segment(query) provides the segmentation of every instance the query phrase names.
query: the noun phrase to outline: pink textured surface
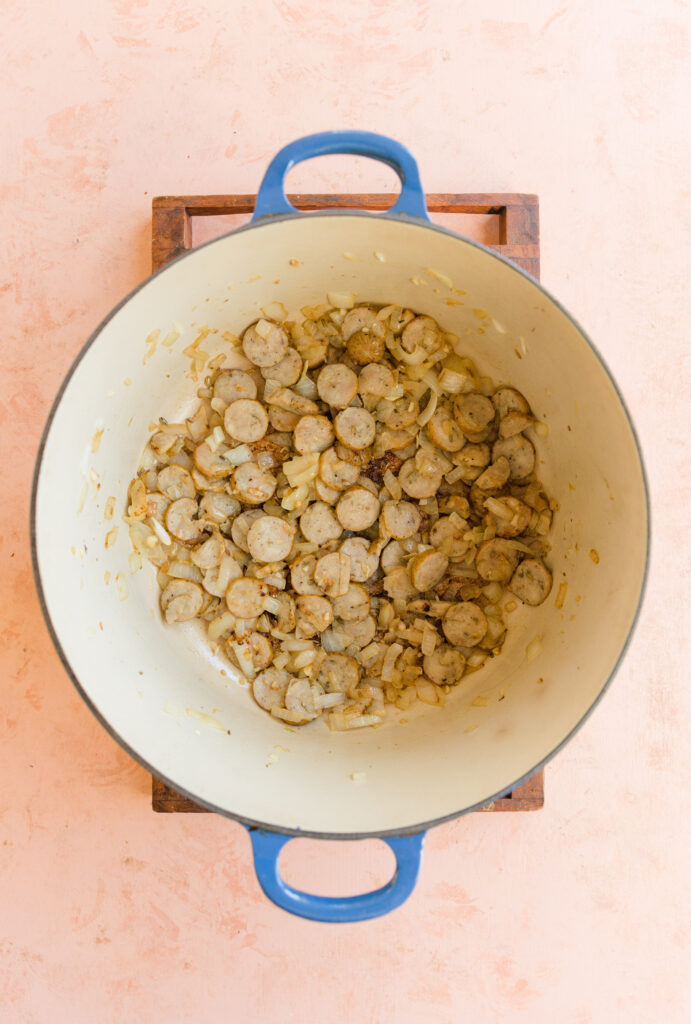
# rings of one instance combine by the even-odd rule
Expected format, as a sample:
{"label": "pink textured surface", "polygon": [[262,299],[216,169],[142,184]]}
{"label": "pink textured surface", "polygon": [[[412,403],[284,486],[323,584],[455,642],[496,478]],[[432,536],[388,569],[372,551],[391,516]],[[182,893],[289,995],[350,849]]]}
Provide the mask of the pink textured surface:
{"label": "pink textured surface", "polygon": [[[679,1022],[689,1019],[688,807],[688,612],[679,612],[688,560],[689,466],[681,388],[688,351],[688,138],[681,121],[688,88],[688,13],[676,0],[649,5],[489,1],[387,2],[124,0],[44,4],[6,4],[3,22],[3,144],[0,156],[5,264],[1,283],[3,392],[0,415],[5,470],[1,536],[2,588],[1,824],[0,1017],[2,1024],[248,1021],[302,1021],[421,1024]],[[28,499],[34,450],[54,392],[85,338],[112,305],[148,273],[150,201],[155,193],[253,191],[276,148],[303,133],[338,126],[384,130],[415,150],[429,191],[535,191],[541,198],[543,279],[597,339],[633,411],[648,459],[655,529],[650,587],[640,626],[614,687],[586,727],[548,769],[546,809],[534,815],[472,816],[430,833],[420,883],[409,903],[387,919],[337,928],[298,921],[274,909],[258,892],[244,828],[212,816],[156,816],[149,811],[149,778],[98,726],[69,683],[48,640],[32,585],[27,532]],[[325,892],[352,891],[384,880],[391,862],[379,843],[325,845],[303,840],[290,846],[285,867],[292,881]],[[302,190],[385,190],[394,183],[389,172],[363,161],[335,159],[301,167],[290,186]]]}

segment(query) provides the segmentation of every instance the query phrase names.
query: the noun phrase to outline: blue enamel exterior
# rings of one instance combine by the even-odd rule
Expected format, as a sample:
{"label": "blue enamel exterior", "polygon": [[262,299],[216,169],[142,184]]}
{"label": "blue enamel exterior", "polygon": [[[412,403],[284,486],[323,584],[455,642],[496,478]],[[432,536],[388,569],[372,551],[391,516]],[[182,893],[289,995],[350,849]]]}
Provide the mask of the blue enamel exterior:
{"label": "blue enamel exterior", "polygon": [[429,220],[417,164],[411,153],[399,143],[387,137],[375,133],[359,131],[329,131],[315,134],[298,139],[280,150],[270,163],[259,188],[253,217],[253,221],[279,214],[296,213],[295,209],[287,199],[284,186],[285,176],[292,167],[303,161],[323,155],[345,154],[366,156],[384,163],[393,168],[399,177],[402,187],[400,197],[388,213]]}
{"label": "blue enamel exterior", "polygon": [[367,920],[387,914],[402,904],[412,892],[418,878],[425,832],[414,835],[382,838],[392,850],[396,859],[396,870],[391,880],[379,889],[352,897],[326,897],[310,894],[289,886],[280,875],[278,860],[283,846],[294,837],[278,833],[249,828],[253,850],[255,871],[262,890],[269,899],[282,909],[298,916],[316,921],[331,923],[346,923]]}

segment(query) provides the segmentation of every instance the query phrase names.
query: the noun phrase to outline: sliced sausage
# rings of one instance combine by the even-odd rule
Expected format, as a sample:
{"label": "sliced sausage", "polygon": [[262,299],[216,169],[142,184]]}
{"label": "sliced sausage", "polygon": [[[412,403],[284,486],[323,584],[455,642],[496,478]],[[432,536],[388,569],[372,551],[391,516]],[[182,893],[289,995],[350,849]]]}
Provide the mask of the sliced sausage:
{"label": "sliced sausage", "polygon": [[462,652],[448,645],[441,645],[431,654],[423,657],[423,670],[425,675],[434,683],[438,685],[454,685],[462,678],[465,668],[466,660]]}
{"label": "sliced sausage", "polygon": [[314,486],[317,498],[333,506],[337,502],[341,495],[341,491],[328,486],[319,475],[314,479]]}
{"label": "sliced sausage", "polygon": [[285,693],[292,677],[284,670],[271,667],[259,673],[255,678],[252,685],[253,696],[260,707],[268,711],[284,706]]}
{"label": "sliced sausage", "polygon": [[351,578],[354,582],[363,583],[372,576],[379,566],[379,559],[377,555],[370,553],[368,540],[358,537],[352,537],[347,539],[340,545],[339,550],[343,553],[349,555],[351,560],[351,567],[350,572]]}
{"label": "sliced sausage", "polygon": [[256,631],[252,631],[245,635],[242,640],[238,641],[234,638],[225,643],[229,654],[232,650],[236,654],[233,646],[237,645],[242,651],[248,655],[255,672],[265,669],[272,663],[274,653],[272,645],[267,637]]}
{"label": "sliced sausage", "polygon": [[499,427],[499,437],[504,440],[522,432],[532,425],[533,421],[532,417],[526,414],[516,411],[508,413],[500,422]]}
{"label": "sliced sausage", "polygon": [[376,424],[372,415],[365,408],[348,407],[337,414],[334,421],[336,435],[341,443],[349,448],[356,450],[361,450],[369,447],[374,440],[376,429]]}
{"label": "sliced sausage", "polygon": [[448,410],[442,409],[435,412],[427,424],[427,431],[432,442],[445,451],[452,452],[457,452],[465,445],[466,439],[459,426]]}
{"label": "sliced sausage", "polygon": [[331,598],[340,598],[348,592],[350,577],[350,556],[339,551],[326,554],[317,560],[314,571],[314,580],[324,593]]}
{"label": "sliced sausage", "polygon": [[442,516],[435,522],[430,531],[430,542],[434,548],[442,551],[451,560],[462,559],[468,550],[468,542],[464,539],[469,527],[467,521],[457,514],[450,516]]}
{"label": "sliced sausage", "polygon": [[356,365],[364,365],[381,360],[385,353],[385,343],[383,337],[364,331],[358,331],[351,335],[347,343],[347,351],[350,358]]}
{"label": "sliced sausage", "polygon": [[408,568],[413,585],[419,592],[425,592],[441,581],[447,569],[449,561],[448,557],[440,551],[428,550],[415,555],[411,560]]}
{"label": "sliced sausage", "polygon": [[466,601],[452,605],[446,612],[442,620],[442,629],[449,642],[455,646],[472,647],[480,643],[487,631],[487,619],[483,611],[473,602]]}
{"label": "sliced sausage", "polygon": [[273,496],[276,488],[276,479],[270,472],[261,469],[256,462],[247,462],[236,468],[233,477],[233,489],[242,502],[255,505],[263,504]]}
{"label": "sliced sausage", "polygon": [[327,598],[317,595],[302,595],[297,598],[296,605],[296,628],[303,637],[309,637],[320,634],[326,630],[333,620],[333,608],[331,603]]}
{"label": "sliced sausage", "polygon": [[354,532],[366,530],[376,522],[380,511],[379,499],[364,486],[358,485],[346,491],[340,498],[336,506],[336,516],[344,529]]}
{"label": "sliced sausage", "polygon": [[442,476],[441,472],[434,476],[423,475],[418,469],[414,458],[410,458],[403,463],[398,475],[398,480],[403,491],[411,497],[418,499],[430,497],[437,493],[442,481]]}
{"label": "sliced sausage", "polygon": [[531,508],[518,498],[509,497],[486,498],[484,505],[486,511],[485,518],[486,525],[494,528],[497,536],[504,538],[510,538],[520,536],[527,529],[530,523],[532,512]]}
{"label": "sliced sausage", "polygon": [[337,692],[342,693],[353,692],[359,684],[360,678],[360,667],[354,658],[343,653],[336,652],[327,655],[321,663],[317,677],[317,681],[327,693]]}
{"label": "sliced sausage", "polygon": [[239,399],[255,399],[257,395],[257,386],[251,375],[244,371],[235,369],[222,371],[215,379],[213,386],[214,397],[229,405]]}
{"label": "sliced sausage", "polygon": [[239,501],[226,493],[205,493],[201,499],[200,504],[200,510],[205,519],[210,520],[220,524],[239,513],[241,507]]}
{"label": "sliced sausage", "polygon": [[331,422],[325,415],[305,415],[300,418],[294,430],[294,448],[303,455],[315,452],[322,452],[333,444],[334,438],[334,430]]}
{"label": "sliced sausage", "polygon": [[[226,492],[227,477],[219,477],[215,479],[211,479],[199,471],[195,464],[190,471],[190,472],[197,491],[205,492],[210,492],[218,494]],[[228,463],[228,470],[233,469]]]}
{"label": "sliced sausage", "polygon": [[357,332],[365,329],[369,330],[376,323],[377,317],[377,312],[372,308],[364,306],[351,309],[344,317],[341,327],[341,332],[342,336],[346,342]]}
{"label": "sliced sausage", "polygon": [[380,560],[382,569],[386,574],[393,569],[406,564],[406,552],[397,540],[393,540],[382,549]]}
{"label": "sliced sausage", "polygon": [[269,409],[269,420],[274,430],[281,432],[291,433],[299,422],[300,416],[294,412],[274,406]]}
{"label": "sliced sausage", "polygon": [[529,404],[522,394],[515,389],[510,387],[504,387],[497,389],[492,397],[492,401],[499,415],[500,419],[502,419],[512,412],[519,412],[525,414],[530,412]]}
{"label": "sliced sausage", "polygon": [[385,501],[382,507],[382,521],[385,528],[392,538],[399,540],[411,537],[419,531],[422,521],[422,516],[417,505],[404,500],[394,501]]}
{"label": "sliced sausage", "polygon": [[267,412],[261,403],[252,399],[238,399],[230,404],[226,409],[224,415],[224,427],[229,436],[237,441],[247,443],[259,441],[266,433],[269,423]]}
{"label": "sliced sausage", "polygon": [[247,535],[247,545],[250,554],[255,561],[267,563],[281,561],[287,558],[291,550],[296,532],[296,527],[291,523],[276,516],[265,515],[255,520],[250,526]]}
{"label": "sliced sausage", "polygon": [[170,498],[158,492],[150,492],[146,494],[146,514],[150,517],[162,521],[166,511],[171,502]]}
{"label": "sliced sausage", "polygon": [[416,349],[423,348],[426,352],[431,352],[438,348],[440,330],[438,325],[434,319],[428,316],[417,316],[408,323],[403,330],[401,337],[401,345],[408,352],[412,352]]}
{"label": "sliced sausage", "polygon": [[393,600],[401,600],[408,601],[418,597],[418,593],[417,589],[413,584],[406,568],[401,566],[393,569],[388,572],[384,578],[384,589],[389,598]]}
{"label": "sliced sausage", "polygon": [[169,465],[161,470],[158,474],[158,489],[171,500],[182,498],[196,498],[196,487],[191,475],[186,469],[177,465]]}
{"label": "sliced sausage", "polygon": [[231,537],[236,546],[242,550],[249,553],[249,549],[247,541],[248,533],[250,528],[255,522],[266,514],[262,509],[251,509],[238,514],[234,519],[231,526]]}
{"label": "sliced sausage", "polygon": [[378,363],[370,363],[369,365],[365,365],[359,374],[357,388],[361,395],[371,395],[385,398],[395,385],[394,375],[389,367]]}
{"label": "sliced sausage", "polygon": [[271,366],[261,368],[261,374],[267,380],[273,380],[285,387],[290,387],[296,383],[302,374],[303,366],[302,360],[298,352],[294,348],[289,347],[280,361]]}
{"label": "sliced sausage", "polygon": [[502,538],[496,538],[485,542],[479,546],[475,559],[477,571],[481,578],[489,582],[501,582],[506,583],[510,580],[519,561],[519,553],[510,541]]}
{"label": "sliced sausage", "polygon": [[400,431],[415,424],[420,412],[418,403],[408,395],[392,401],[385,398],[378,403],[376,411],[378,419],[393,431]]}
{"label": "sliced sausage", "polygon": [[531,442],[521,433],[507,439],[496,441],[492,449],[492,458],[496,460],[503,455],[507,458],[510,466],[510,474],[511,480],[519,482],[528,478],[534,470],[535,462],[535,450]]}
{"label": "sliced sausage", "polygon": [[205,524],[198,519],[199,509],[196,501],[192,498],[180,498],[170,504],[166,512],[165,523],[167,531],[176,539],[187,544],[199,540],[205,528]]}
{"label": "sliced sausage", "polygon": [[220,533],[216,532],[211,535],[207,540],[192,551],[190,557],[193,564],[203,570],[212,569],[220,564],[226,552],[225,542]]}
{"label": "sliced sausage", "polygon": [[346,460],[340,458],[334,448],[329,448],[321,454],[319,462],[319,475],[327,486],[339,491],[355,484],[360,474],[358,466]]}
{"label": "sliced sausage", "polygon": [[358,621],[369,614],[371,603],[370,596],[365,587],[357,583],[350,583],[346,592],[335,599],[333,603],[335,617],[345,621]]}
{"label": "sliced sausage", "polygon": [[412,450],[408,450],[415,441],[416,435],[414,429],[395,431],[385,427],[377,435],[372,451],[374,462],[384,457],[394,456],[399,461],[393,466],[389,467],[395,476],[403,460],[397,453],[403,452],[404,458],[413,454]]}
{"label": "sliced sausage", "polygon": [[370,614],[362,619],[338,623],[338,632],[346,635],[350,643],[355,645],[361,649],[365,647],[372,642],[376,632],[376,623],[374,618]]}
{"label": "sliced sausage", "polygon": [[257,324],[247,328],[243,335],[242,342],[243,351],[249,360],[255,365],[261,367],[270,367],[279,363],[284,356],[288,348],[288,338],[285,332],[277,325],[265,320],[260,320]]}
{"label": "sliced sausage", "polygon": [[340,364],[331,364],[326,366],[320,371],[317,381],[317,391],[322,401],[335,408],[342,409],[346,408],[356,395],[358,386],[358,379],[355,373],[347,366]]}
{"label": "sliced sausage", "polygon": [[242,566],[229,554],[225,554],[222,558],[220,564],[205,571],[203,577],[203,587],[210,595],[220,598],[224,598],[231,581],[240,578],[243,574]]}
{"label": "sliced sausage", "polygon": [[307,540],[320,546],[337,539],[341,536],[342,528],[332,508],[324,502],[318,501],[310,505],[302,514],[299,521],[302,532]]}
{"label": "sliced sausage", "polygon": [[318,558],[314,555],[307,555],[292,564],[291,569],[291,582],[293,590],[300,595],[321,594],[321,589],[315,581],[315,569]]}
{"label": "sliced sausage", "polygon": [[490,462],[490,450],[488,445],[481,443],[477,444],[473,443],[468,443],[455,457],[455,461],[458,467],[463,471],[461,478],[465,483],[472,483],[480,476],[484,468],[488,466]]}
{"label": "sliced sausage", "polygon": [[183,579],[171,579],[161,593],[161,608],[167,623],[182,622],[191,620],[201,612],[204,604],[204,595],[201,587],[196,583]]}
{"label": "sliced sausage", "polygon": [[222,456],[219,452],[213,452],[205,441],[196,446],[193,454],[194,462],[199,471],[207,477],[214,479],[221,478],[229,476],[232,470],[232,466]]}
{"label": "sliced sausage", "polygon": [[475,393],[469,393],[459,396],[454,403],[454,415],[461,430],[465,433],[476,434],[486,429],[495,417],[495,409],[491,400],[485,396]]}
{"label": "sliced sausage", "polygon": [[508,588],[523,602],[531,606],[537,606],[544,602],[552,589],[552,575],[540,560],[533,558],[526,558],[520,563],[513,576]]}
{"label": "sliced sausage", "polygon": [[232,580],[225,594],[227,607],[232,614],[241,619],[250,619],[255,618],[262,614],[266,597],[270,595],[271,589],[269,585],[262,581],[251,577],[243,577]]}
{"label": "sliced sausage", "polygon": [[480,475],[475,482],[475,486],[483,491],[499,490],[508,482],[510,475],[510,465],[506,456],[501,456],[489,466]]}

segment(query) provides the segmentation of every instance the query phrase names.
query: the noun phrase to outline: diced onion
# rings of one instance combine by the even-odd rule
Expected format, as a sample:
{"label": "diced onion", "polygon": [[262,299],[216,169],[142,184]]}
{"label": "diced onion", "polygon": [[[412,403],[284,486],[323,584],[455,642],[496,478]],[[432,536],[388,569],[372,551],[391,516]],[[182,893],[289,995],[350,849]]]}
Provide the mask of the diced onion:
{"label": "diced onion", "polygon": [[273,329],[273,325],[262,317],[255,325],[255,331],[262,339],[267,340]]}
{"label": "diced onion", "polygon": [[530,663],[532,661],[542,652],[542,639],[540,635],[538,635],[529,643],[526,649],[526,662]]}

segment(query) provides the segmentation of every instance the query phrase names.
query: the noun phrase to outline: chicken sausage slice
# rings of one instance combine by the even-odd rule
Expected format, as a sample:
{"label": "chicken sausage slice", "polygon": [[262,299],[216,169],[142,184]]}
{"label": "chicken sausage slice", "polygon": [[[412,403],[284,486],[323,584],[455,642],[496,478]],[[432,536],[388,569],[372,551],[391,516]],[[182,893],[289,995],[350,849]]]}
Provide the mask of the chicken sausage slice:
{"label": "chicken sausage slice", "polygon": [[296,450],[302,454],[307,454],[317,452],[322,452],[333,444],[334,438],[334,430],[331,422],[328,417],[321,415],[305,415],[300,418],[294,430],[294,438],[293,443]]}
{"label": "chicken sausage slice", "polygon": [[472,647],[477,645],[483,638],[487,630],[487,619],[481,608],[473,602],[465,601],[451,606],[444,615],[442,622],[442,628],[445,635],[451,644],[455,646]]}
{"label": "chicken sausage slice", "polygon": [[357,393],[358,379],[355,373],[347,366],[336,363],[323,367],[317,379],[317,390],[321,400],[334,408],[343,409],[349,405]]}
{"label": "chicken sausage slice", "polygon": [[347,539],[340,545],[339,550],[343,553],[349,555],[351,559],[351,567],[350,572],[351,578],[354,582],[363,583],[373,575],[379,566],[379,557],[369,551],[370,546],[368,541],[360,537],[352,537]]}
{"label": "chicken sausage slice", "polygon": [[296,527],[284,519],[271,515],[265,515],[258,518],[250,525],[247,535],[247,545],[250,554],[255,561],[267,563],[281,561],[287,558],[291,550],[296,532]]}
{"label": "chicken sausage slice", "polygon": [[385,528],[392,538],[400,540],[409,538],[419,531],[422,521],[422,517],[418,506],[410,502],[403,500],[395,501],[385,501],[382,507],[382,521]]}
{"label": "chicken sausage slice", "polygon": [[286,353],[288,346],[288,338],[285,332],[277,325],[265,320],[260,320],[257,324],[250,327],[243,333],[242,344],[243,350],[248,359],[255,365],[261,368],[270,367],[279,363]]}
{"label": "chicken sausage slice", "polygon": [[321,546],[340,537],[342,532],[342,527],[331,507],[324,502],[319,501],[311,504],[302,514],[299,521],[302,532],[306,540]]}
{"label": "chicken sausage slice", "polygon": [[552,584],[552,575],[540,560],[532,558],[526,558],[520,563],[513,576],[508,588],[522,601],[526,604],[536,606],[544,602],[551,590]]}
{"label": "chicken sausage slice", "polygon": [[361,450],[369,447],[374,440],[376,431],[376,424],[372,415],[365,408],[348,407],[337,414],[334,420],[334,428],[339,441],[347,447],[356,450]]}
{"label": "chicken sausage slice", "polygon": [[265,435],[269,424],[268,415],[263,405],[258,401],[251,399],[238,399],[226,407],[224,415],[224,427],[229,436],[237,441],[245,443],[257,442]]}
{"label": "chicken sausage slice", "polygon": [[239,399],[255,399],[257,395],[257,386],[251,375],[244,371],[235,369],[222,371],[216,378],[213,385],[214,397],[227,404],[234,402]]}
{"label": "chicken sausage slice", "polygon": [[336,506],[336,515],[343,528],[353,532],[359,532],[367,529],[375,523],[379,515],[380,505],[378,498],[366,487],[358,485],[346,491],[340,498]]}

